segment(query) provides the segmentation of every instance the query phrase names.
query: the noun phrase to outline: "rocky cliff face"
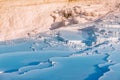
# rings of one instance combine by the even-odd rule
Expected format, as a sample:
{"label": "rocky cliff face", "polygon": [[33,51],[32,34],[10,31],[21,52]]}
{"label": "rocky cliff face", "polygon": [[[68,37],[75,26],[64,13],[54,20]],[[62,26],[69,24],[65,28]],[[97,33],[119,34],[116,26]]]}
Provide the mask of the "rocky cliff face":
{"label": "rocky cliff face", "polygon": [[[84,1],[84,0],[80,0],[82,1],[75,3],[77,2],[70,2],[73,1],[80,1],[78,0],[59,0],[59,2],[55,0],[28,0],[30,1],[24,0],[0,0],[0,41],[5,40],[14,39],[28,36],[28,34],[36,34],[41,32],[48,31],[51,26],[54,22],[54,18],[50,16],[53,12],[54,11],[58,9],[61,9],[67,6],[68,7],[70,7],[76,5],[80,5],[85,2]],[[85,5],[88,5],[89,7],[90,3],[97,3],[101,1],[99,0],[86,0],[89,3]],[[60,18],[59,20],[61,20]],[[69,2],[71,3],[68,3]]]}

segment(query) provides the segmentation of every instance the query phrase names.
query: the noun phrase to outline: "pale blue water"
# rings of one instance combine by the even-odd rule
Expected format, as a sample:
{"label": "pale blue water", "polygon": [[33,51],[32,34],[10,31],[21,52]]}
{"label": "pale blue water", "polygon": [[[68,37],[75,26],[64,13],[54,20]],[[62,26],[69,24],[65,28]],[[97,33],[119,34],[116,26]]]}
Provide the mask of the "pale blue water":
{"label": "pale blue water", "polygon": [[[119,52],[120,42],[118,38],[117,41],[111,40],[110,41],[111,36],[107,35],[103,35],[107,30],[101,33],[100,30],[95,28],[95,26],[90,26],[90,27],[79,30],[75,32],[76,31],[59,31],[57,34],[53,33],[52,35],[46,34],[37,34],[43,37],[42,38],[42,39],[35,36],[34,37],[35,39],[17,40],[10,41],[10,43],[2,43],[1,41],[0,48],[0,80],[119,80],[119,73],[120,73],[119,69],[120,65],[119,66],[120,60],[120,56]],[[114,75],[114,77],[111,76]]]}

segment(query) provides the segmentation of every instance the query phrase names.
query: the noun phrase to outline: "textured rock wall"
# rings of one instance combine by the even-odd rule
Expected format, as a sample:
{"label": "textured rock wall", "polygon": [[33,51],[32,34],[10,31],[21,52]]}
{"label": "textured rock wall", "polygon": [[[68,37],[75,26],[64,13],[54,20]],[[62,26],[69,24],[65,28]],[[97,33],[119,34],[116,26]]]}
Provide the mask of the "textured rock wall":
{"label": "textured rock wall", "polygon": [[26,37],[28,33],[34,32],[32,33],[37,33],[49,30],[51,23],[53,23],[53,21],[52,17],[50,17],[51,12],[57,9],[57,8],[61,8],[68,4],[68,3],[65,2],[72,1],[80,1],[84,3],[85,2],[86,4],[86,1],[92,3],[96,2],[100,2],[100,0],[58,0],[60,1],[56,0],[0,0],[0,41],[3,40],[16,39],[14,38]]}
{"label": "textured rock wall", "polygon": [[[48,28],[52,22],[51,23],[52,19],[50,16],[49,16],[53,9],[54,10],[58,5],[58,7],[61,5],[57,4],[59,5],[53,4],[42,4],[41,5],[41,0],[40,1],[40,3],[38,0],[34,1],[31,1],[33,0],[27,2],[22,0],[20,1],[6,1],[0,2],[1,6],[0,7],[0,40],[7,40],[21,37],[25,37],[27,33],[33,32],[37,33],[42,31],[46,31],[50,28]],[[37,27],[39,29],[38,32],[34,31]]]}

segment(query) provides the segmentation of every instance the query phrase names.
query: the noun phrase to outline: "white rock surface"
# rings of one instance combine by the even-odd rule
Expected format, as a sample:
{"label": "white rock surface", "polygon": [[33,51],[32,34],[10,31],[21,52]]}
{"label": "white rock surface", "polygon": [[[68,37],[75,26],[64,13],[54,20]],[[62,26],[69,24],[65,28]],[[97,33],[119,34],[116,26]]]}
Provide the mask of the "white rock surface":
{"label": "white rock surface", "polygon": [[[67,5],[67,7],[73,6],[75,5],[79,5],[83,3],[84,3],[87,5],[91,3],[92,3],[96,2],[98,4],[96,5],[100,4],[98,3],[97,2],[100,2],[100,0],[92,0],[90,1],[88,0],[88,4],[87,4],[82,0],[83,1],[79,3],[77,2],[68,3],[64,2],[69,0],[59,0],[59,2],[56,0],[28,0],[30,1],[24,0],[0,0],[0,41],[14,39],[29,36],[27,35],[28,33],[32,34],[36,34],[41,32],[48,31],[51,26],[52,22],[53,24],[53,19],[50,15],[52,12],[53,11],[57,9],[62,8]],[[101,8],[100,6],[99,8]]]}

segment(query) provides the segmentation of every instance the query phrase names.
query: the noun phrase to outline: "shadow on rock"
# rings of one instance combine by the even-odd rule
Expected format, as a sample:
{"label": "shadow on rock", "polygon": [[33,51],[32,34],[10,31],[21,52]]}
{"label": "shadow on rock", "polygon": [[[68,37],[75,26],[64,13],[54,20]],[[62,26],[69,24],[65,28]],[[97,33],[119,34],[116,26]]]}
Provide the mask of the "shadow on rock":
{"label": "shadow on rock", "polygon": [[50,31],[51,30],[52,30],[65,26],[65,23],[61,21],[62,22],[56,22],[52,24],[51,25]]}

